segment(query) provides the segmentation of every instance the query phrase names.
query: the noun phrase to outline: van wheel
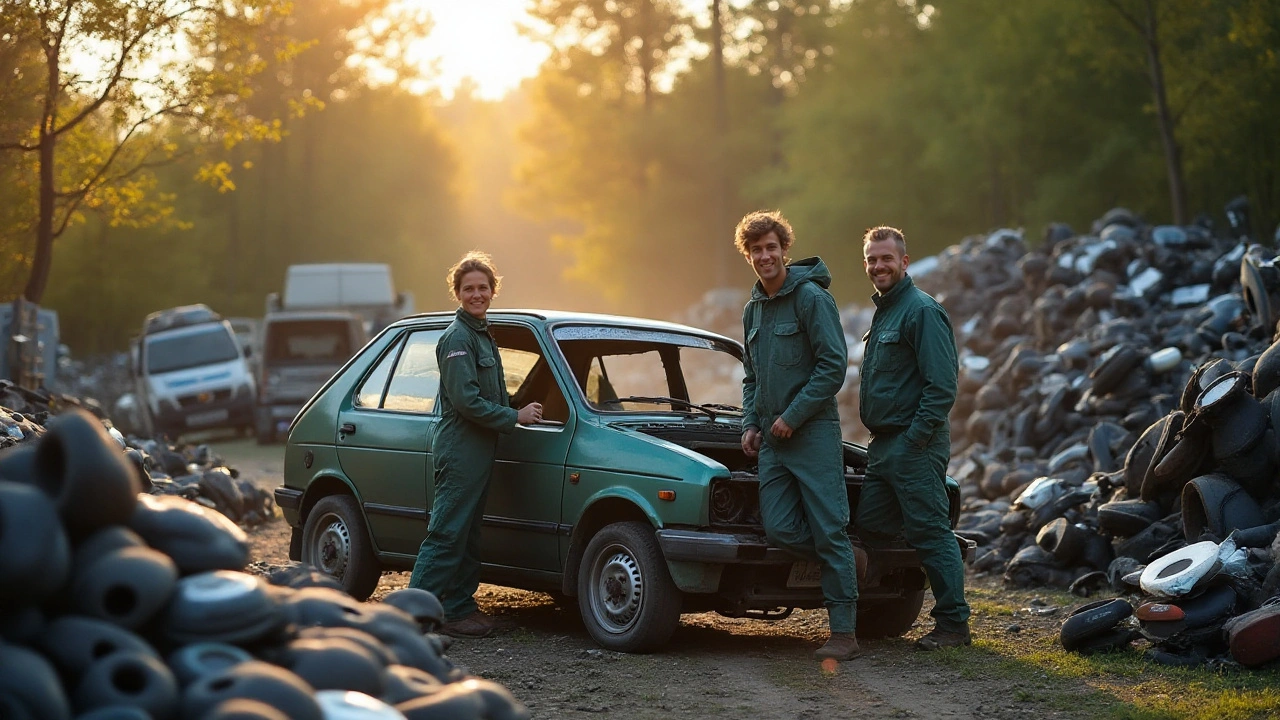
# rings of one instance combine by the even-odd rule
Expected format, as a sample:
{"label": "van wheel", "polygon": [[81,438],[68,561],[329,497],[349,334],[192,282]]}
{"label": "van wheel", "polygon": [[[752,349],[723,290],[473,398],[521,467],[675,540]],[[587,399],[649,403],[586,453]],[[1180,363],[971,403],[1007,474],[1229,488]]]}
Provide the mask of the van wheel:
{"label": "van wheel", "polygon": [[354,497],[347,495],[331,495],[322,499],[313,507],[304,524],[301,551],[301,561],[309,564],[338,581],[346,592],[358,600],[366,600],[376,588],[381,576],[381,566],[374,554],[367,526]]}
{"label": "van wheel", "polygon": [[259,445],[269,445],[274,443],[276,438],[272,429],[268,428],[263,428],[259,426],[255,426],[253,433],[256,438],[256,443]]}
{"label": "van wheel", "polygon": [[681,593],[672,580],[652,528],[647,523],[631,521],[612,524],[605,527],[594,536],[586,548],[578,579],[578,603],[586,628],[594,640],[606,649],[622,652],[643,652],[655,649],[668,641],[678,625],[681,607]]}
{"label": "van wheel", "polygon": [[856,636],[860,639],[875,639],[900,636],[906,633],[916,621],[923,605],[925,590],[921,589],[909,593],[904,597],[899,599],[862,602],[858,604],[856,622]]}

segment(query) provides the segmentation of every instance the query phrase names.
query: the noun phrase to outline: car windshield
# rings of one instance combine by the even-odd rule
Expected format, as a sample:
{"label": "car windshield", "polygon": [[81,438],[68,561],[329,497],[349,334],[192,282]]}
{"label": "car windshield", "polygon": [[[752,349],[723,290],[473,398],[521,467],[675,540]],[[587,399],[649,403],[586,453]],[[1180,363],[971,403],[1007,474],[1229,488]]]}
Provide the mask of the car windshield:
{"label": "car windshield", "polygon": [[349,323],[342,320],[291,320],[269,323],[267,328],[263,351],[266,361],[275,364],[340,364],[346,361],[353,352],[350,341]]}
{"label": "car windshield", "polygon": [[604,412],[667,412],[685,414],[710,411],[711,415],[739,412],[743,369],[736,345],[704,338],[688,338],[671,333],[598,333],[565,331],[599,329],[561,328],[554,333],[589,407]]}
{"label": "car windshield", "polygon": [[147,372],[155,374],[235,360],[239,355],[235,340],[223,324],[214,324],[202,330],[165,337],[146,338]]}

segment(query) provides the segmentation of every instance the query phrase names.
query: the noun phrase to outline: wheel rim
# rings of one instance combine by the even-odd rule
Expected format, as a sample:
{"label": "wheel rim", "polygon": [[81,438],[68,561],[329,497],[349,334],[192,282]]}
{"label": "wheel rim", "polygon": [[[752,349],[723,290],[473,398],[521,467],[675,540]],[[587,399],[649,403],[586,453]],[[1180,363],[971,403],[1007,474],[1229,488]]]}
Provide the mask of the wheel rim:
{"label": "wheel rim", "polygon": [[317,533],[312,550],[312,563],[321,571],[336,578],[342,577],[348,564],[351,553],[351,534],[344,521],[336,515],[328,514],[321,518],[318,524],[322,529]]}
{"label": "wheel rim", "polygon": [[644,597],[644,580],[639,564],[630,550],[622,545],[614,544],[606,548],[598,555],[591,574],[590,597],[590,607],[596,623],[607,632],[614,634],[625,633],[637,624]]}

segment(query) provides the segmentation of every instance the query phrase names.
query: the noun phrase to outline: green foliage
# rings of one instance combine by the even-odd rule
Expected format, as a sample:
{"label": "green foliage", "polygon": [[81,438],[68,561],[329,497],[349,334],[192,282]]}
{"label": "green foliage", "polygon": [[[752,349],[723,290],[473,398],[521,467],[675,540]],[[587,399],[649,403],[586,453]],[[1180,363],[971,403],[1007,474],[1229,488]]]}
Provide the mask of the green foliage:
{"label": "green foliage", "polygon": [[[1146,12],[1144,2],[1118,0],[1001,2],[997,0],[859,0],[826,2],[743,0],[730,3],[725,57],[731,87],[729,132],[716,132],[711,54],[691,52],[689,68],[641,114],[625,87],[601,97],[595,79],[611,67],[604,57],[584,50],[559,55],[543,69],[527,133],[528,159],[521,172],[524,207],[577,224],[559,240],[575,260],[575,279],[603,285],[620,308],[637,309],[635,298],[656,271],[671,281],[673,291],[638,306],[648,312],[670,311],[692,300],[710,284],[749,282],[750,276],[716,272],[717,245],[730,237],[732,222],[710,212],[720,171],[727,173],[731,208],[781,207],[798,230],[797,256],[821,252],[836,272],[835,292],[847,301],[872,292],[862,276],[860,238],[866,227],[884,223],[904,228],[914,258],[935,253],[965,235],[1004,226],[1026,227],[1032,239],[1044,223],[1063,220],[1082,230],[1110,206],[1125,204],[1155,222],[1171,222],[1170,193],[1155,107],[1147,46],[1125,16]],[[1265,238],[1280,216],[1280,57],[1280,6],[1265,0],[1162,0],[1154,3],[1165,84],[1192,210],[1216,215],[1226,200],[1245,192],[1253,203],[1258,234]],[[709,39],[704,20],[674,18],[672,35]],[[543,17],[573,38],[579,27],[556,15]]]}
{"label": "green foliage", "polygon": [[278,49],[262,58],[262,69],[244,90],[241,112],[273,122],[231,126],[214,142],[171,125],[151,133],[149,143],[169,146],[176,160],[147,174],[153,180],[144,187],[120,184],[111,192],[140,194],[123,214],[104,207],[59,239],[47,303],[60,312],[64,339],[77,354],[123,349],[145,313],[177,304],[203,301],[226,315],[261,315],[266,293],[280,290],[286,265],[303,262],[375,261],[392,263],[398,285],[416,293],[420,308],[444,301],[436,267],[454,254],[456,159],[441,127],[434,120],[430,100],[400,89],[415,78],[401,73],[377,82],[345,61],[362,51],[366,60],[399,73],[403,67],[397,54],[378,54],[377,43],[389,38],[426,33],[425,18],[390,12],[388,0],[294,4],[292,15],[276,17],[255,27],[256,42]]}

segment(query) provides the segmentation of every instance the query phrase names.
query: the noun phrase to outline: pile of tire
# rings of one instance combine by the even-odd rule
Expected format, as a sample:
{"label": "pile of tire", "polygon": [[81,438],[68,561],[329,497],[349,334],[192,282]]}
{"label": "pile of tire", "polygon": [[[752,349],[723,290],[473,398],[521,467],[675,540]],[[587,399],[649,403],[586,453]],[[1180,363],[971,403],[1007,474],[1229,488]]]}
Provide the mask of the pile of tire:
{"label": "pile of tire", "polygon": [[[1280,338],[1280,267],[1273,251],[1249,242],[1246,214],[1238,203],[1228,214],[1230,232],[1217,233],[1207,218],[1189,226],[1150,226],[1122,207],[1109,211],[1081,235],[1062,224],[1049,225],[1038,248],[1030,248],[1021,231],[1003,230],[966,239],[923,264],[912,276],[949,310],[960,351],[960,388],[951,417],[953,456],[948,472],[962,484],[963,504],[958,532],[978,544],[972,563],[978,573],[1001,574],[1008,585],[1069,587],[1083,597],[1103,590],[1133,594],[1136,603],[1168,604],[1126,579],[1193,545],[1230,541],[1242,557],[1213,583],[1233,586],[1232,603],[1223,590],[1202,601],[1203,587],[1177,601],[1189,604],[1218,602],[1208,635],[1222,636],[1221,626],[1231,618],[1257,609],[1280,592],[1280,572],[1272,546],[1280,529]],[[1154,647],[1188,656],[1225,649],[1182,636],[1150,639]],[[1090,647],[1127,642],[1117,633],[1089,636]]]}
{"label": "pile of tire", "polygon": [[207,445],[175,444],[162,439],[141,439],[121,434],[92,401],[41,391],[24,390],[5,381],[0,381],[0,396],[14,402],[15,407],[0,405],[0,451],[39,438],[45,431],[43,425],[58,413],[74,409],[91,410],[136,470],[145,492],[178,496],[217,510],[243,527],[252,527],[277,517],[272,494],[241,477],[238,470],[230,467]]}
{"label": "pile of tire", "polygon": [[480,718],[528,718],[528,710],[499,684],[468,676],[444,655],[449,641],[435,632],[443,621],[443,608],[430,592],[399,590],[379,604],[363,604],[334,588],[332,581],[303,566],[278,572],[267,579],[243,572],[250,554],[245,532],[225,516],[181,497],[145,495],[141,475],[98,419],[80,410],[56,415],[36,441],[0,452],[0,717],[10,720],[272,720]]}

